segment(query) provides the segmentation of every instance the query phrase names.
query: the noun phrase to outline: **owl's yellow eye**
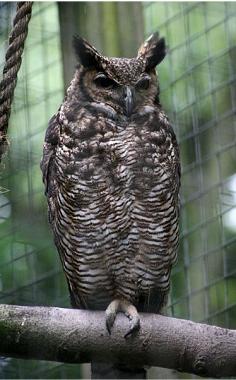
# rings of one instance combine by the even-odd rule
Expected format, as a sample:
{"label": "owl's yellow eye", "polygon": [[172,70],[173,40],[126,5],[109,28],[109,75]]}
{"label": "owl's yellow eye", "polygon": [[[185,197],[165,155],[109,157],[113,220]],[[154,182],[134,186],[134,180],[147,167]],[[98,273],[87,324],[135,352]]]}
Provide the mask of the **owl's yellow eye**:
{"label": "owl's yellow eye", "polygon": [[101,73],[102,74],[98,74],[94,79],[94,83],[95,81],[96,86],[104,88],[107,88],[116,86],[116,82],[106,76],[105,74]]}
{"label": "owl's yellow eye", "polygon": [[137,83],[135,85],[136,88],[139,89],[148,89],[150,84],[150,77],[148,76],[146,76],[137,81]]}

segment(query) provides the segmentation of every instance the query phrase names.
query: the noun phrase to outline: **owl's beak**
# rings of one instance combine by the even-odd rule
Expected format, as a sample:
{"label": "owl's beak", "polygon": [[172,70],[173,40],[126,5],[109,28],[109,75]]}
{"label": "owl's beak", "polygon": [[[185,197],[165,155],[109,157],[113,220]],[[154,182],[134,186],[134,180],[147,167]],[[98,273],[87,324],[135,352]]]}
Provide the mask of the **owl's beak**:
{"label": "owl's beak", "polygon": [[132,113],[133,108],[134,104],[133,93],[130,87],[129,86],[125,86],[124,91],[124,109],[126,116],[128,116],[129,117]]}

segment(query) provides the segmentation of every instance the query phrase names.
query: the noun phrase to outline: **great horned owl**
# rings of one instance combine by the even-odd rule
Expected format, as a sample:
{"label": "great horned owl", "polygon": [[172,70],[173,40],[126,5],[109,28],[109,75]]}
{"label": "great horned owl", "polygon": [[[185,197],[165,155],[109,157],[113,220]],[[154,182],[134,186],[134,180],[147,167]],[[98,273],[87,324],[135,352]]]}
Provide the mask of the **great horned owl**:
{"label": "great horned owl", "polygon": [[69,87],[64,101],[58,111],[51,119],[46,134],[43,158],[41,164],[49,209],[49,218],[70,291],[73,307],[106,310],[106,322],[109,333],[118,311],[126,312],[131,321],[126,337],[140,326],[138,311],[158,313],[165,304],[169,287],[170,271],[175,262],[178,243],[178,234],[180,170],[179,153],[175,135],[167,118],[160,105],[158,80],[155,68],[163,59],[166,52],[164,39],[154,33],[140,48],[136,58],[108,58],[103,56],[85,40],[79,37],[74,37],[74,47],[80,64]]}

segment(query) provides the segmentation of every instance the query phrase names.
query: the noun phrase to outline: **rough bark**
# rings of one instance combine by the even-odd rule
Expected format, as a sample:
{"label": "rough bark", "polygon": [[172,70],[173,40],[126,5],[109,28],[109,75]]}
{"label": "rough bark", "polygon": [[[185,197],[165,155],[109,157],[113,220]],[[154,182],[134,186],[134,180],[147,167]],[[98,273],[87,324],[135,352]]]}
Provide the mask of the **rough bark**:
{"label": "rough bark", "polygon": [[227,377],[236,375],[236,330],[232,330],[196,323],[186,320],[172,318],[151,314],[141,314],[141,330],[133,337],[124,340],[124,335],[128,328],[128,319],[123,315],[118,315],[111,335],[106,331],[104,313],[69,309],[42,307],[31,307],[8,305],[0,305],[0,355],[29,359],[37,359],[73,363],[83,363],[92,361],[122,361],[126,363],[142,363],[146,365],[156,366],[179,370],[204,376],[215,377]]}

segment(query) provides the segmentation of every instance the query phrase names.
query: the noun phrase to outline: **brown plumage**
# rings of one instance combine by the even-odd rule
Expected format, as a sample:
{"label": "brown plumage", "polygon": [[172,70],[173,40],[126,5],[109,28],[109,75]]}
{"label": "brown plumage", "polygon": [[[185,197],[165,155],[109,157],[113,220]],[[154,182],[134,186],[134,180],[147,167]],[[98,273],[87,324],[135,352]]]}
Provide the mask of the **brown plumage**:
{"label": "brown plumage", "polygon": [[[175,262],[178,243],[178,233],[180,168],[178,147],[173,130],[159,103],[159,88],[155,68],[165,56],[165,42],[155,33],[140,47],[137,58],[132,59],[103,57],[87,42],[77,36],[74,41],[75,50],[80,62],[63,103],[57,113],[50,121],[45,140],[44,153],[41,165],[49,209],[49,218],[71,294],[72,303],[74,307],[106,310],[107,329],[110,333],[117,311],[123,311],[130,315],[131,325],[127,335],[139,328],[139,317],[137,311],[154,312],[158,313],[166,302],[169,286],[170,271]],[[102,376],[112,377],[110,373]]]}

